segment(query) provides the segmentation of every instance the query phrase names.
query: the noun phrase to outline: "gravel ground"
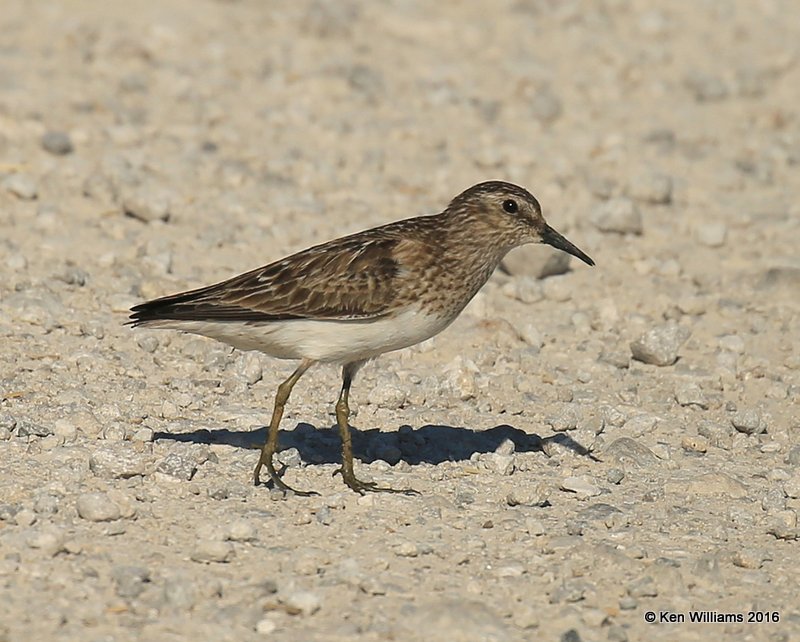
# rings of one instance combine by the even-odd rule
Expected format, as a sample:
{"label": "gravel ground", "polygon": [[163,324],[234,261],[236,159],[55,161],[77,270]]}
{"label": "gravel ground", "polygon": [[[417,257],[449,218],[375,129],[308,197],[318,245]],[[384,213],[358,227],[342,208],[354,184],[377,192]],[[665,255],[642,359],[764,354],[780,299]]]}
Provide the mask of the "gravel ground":
{"label": "gravel ground", "polygon": [[[788,640],[800,634],[798,511],[800,507],[800,261],[797,254],[800,225],[800,7],[795,0],[449,2],[320,0],[291,2],[174,0],[145,3],[3,0],[0,32],[0,640],[567,640]],[[489,177],[519,182],[538,195],[549,221],[598,262],[592,270],[538,247],[515,251],[455,324],[438,338],[365,366],[352,391],[359,475],[423,492],[420,497],[356,495],[331,475],[340,454],[332,410],[340,380],[334,368],[316,368],[300,382],[285,415],[281,457],[289,484],[319,490],[320,497],[287,499],[249,482],[276,386],[294,366],[193,336],[123,328],[128,307],[144,299],[213,282],[333,237],[407,216],[438,211],[460,190]],[[732,620],[701,624],[688,621],[699,610]]]}

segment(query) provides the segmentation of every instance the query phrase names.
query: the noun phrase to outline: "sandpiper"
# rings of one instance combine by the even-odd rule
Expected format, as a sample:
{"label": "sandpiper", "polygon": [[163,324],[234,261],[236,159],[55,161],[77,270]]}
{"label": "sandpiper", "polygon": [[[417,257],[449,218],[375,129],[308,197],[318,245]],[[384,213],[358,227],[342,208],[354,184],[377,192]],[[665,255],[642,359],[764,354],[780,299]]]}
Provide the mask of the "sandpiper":
{"label": "sandpiper", "polygon": [[295,371],[278,386],[267,436],[254,472],[255,483],[259,485],[262,466],[276,488],[302,495],[314,494],[288,487],[272,462],[278,445],[279,424],[290,393],[303,374],[316,362],[342,365],[342,385],[335,410],[342,443],[342,465],[337,471],[350,488],[362,494],[367,491],[406,492],[359,480],[354,473],[348,398],[354,375],[366,361],[387,352],[409,347],[436,335],[453,322],[510,250],[526,243],[546,243],[593,265],[593,260],[545,222],[537,199],[524,188],[498,180],[476,184],[455,197],[442,213],[398,221],[321,244],[217,284],[149,301],[133,307],[129,325],[179,330],[210,337],[243,350],[257,350],[277,358],[301,360]]}

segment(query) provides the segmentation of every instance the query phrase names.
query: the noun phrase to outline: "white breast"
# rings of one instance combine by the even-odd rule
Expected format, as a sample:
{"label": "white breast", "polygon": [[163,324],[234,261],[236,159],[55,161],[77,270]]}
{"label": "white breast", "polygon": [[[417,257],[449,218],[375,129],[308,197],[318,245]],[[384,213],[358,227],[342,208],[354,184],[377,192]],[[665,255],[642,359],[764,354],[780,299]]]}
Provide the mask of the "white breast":
{"label": "white breast", "polygon": [[148,327],[175,329],[205,336],[221,341],[242,350],[257,350],[277,358],[292,359],[307,359],[324,362],[343,363],[371,358],[387,352],[411,346],[432,337],[448,326],[453,319],[423,314],[417,307],[411,307],[391,317],[367,321],[311,320],[307,319],[276,321],[258,324],[237,322],[178,321],[168,320],[155,322]]}

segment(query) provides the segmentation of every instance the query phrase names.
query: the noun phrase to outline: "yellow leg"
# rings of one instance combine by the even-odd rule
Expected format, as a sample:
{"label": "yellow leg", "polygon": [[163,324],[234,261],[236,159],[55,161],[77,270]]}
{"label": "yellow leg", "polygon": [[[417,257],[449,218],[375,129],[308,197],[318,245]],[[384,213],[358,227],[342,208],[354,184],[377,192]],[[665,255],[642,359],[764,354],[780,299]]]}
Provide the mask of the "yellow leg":
{"label": "yellow leg", "polygon": [[266,467],[269,476],[275,487],[287,492],[292,492],[298,495],[306,496],[318,494],[310,491],[298,491],[288,486],[281,478],[274,466],[273,457],[277,449],[279,427],[286,403],[295,384],[314,362],[304,360],[291,376],[279,385],[275,399],[271,422],[268,429],[267,437],[254,472],[254,481],[257,486],[260,482],[260,473],[262,466]]}
{"label": "yellow leg", "polygon": [[411,494],[420,494],[412,489],[400,490],[387,487],[380,487],[374,482],[364,482],[356,478],[354,473],[352,443],[350,428],[348,423],[349,415],[349,392],[353,377],[361,363],[357,362],[348,364],[343,367],[343,385],[335,407],[337,422],[340,432],[342,444],[342,466],[333,473],[340,473],[344,481],[351,489],[363,495],[367,492],[385,492]]}

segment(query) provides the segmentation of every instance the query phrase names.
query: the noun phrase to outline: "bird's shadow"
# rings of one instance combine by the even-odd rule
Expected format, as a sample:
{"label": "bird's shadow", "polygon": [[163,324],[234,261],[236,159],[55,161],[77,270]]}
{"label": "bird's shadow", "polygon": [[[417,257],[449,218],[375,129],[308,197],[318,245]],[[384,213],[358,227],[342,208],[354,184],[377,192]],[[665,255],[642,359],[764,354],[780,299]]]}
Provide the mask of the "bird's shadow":
{"label": "bird's shadow", "polygon": [[[511,440],[515,452],[545,451],[545,443],[556,442],[561,447],[578,455],[594,458],[588,449],[563,432],[544,438],[534,433],[528,433],[506,424],[483,430],[443,425],[426,425],[415,429],[406,425],[395,431],[385,432],[378,429],[359,430],[351,427],[354,456],[365,464],[381,459],[393,464],[403,460],[410,465],[425,463],[434,465],[449,461],[466,461],[476,454],[495,452],[504,440]],[[341,449],[338,428],[320,428],[301,422],[292,430],[279,432],[279,451],[296,448],[304,462],[318,464],[341,462]],[[266,427],[248,431],[237,431],[221,428],[217,429],[201,429],[179,433],[156,432],[153,439],[204,444],[222,444],[240,448],[260,449],[266,438]]]}

